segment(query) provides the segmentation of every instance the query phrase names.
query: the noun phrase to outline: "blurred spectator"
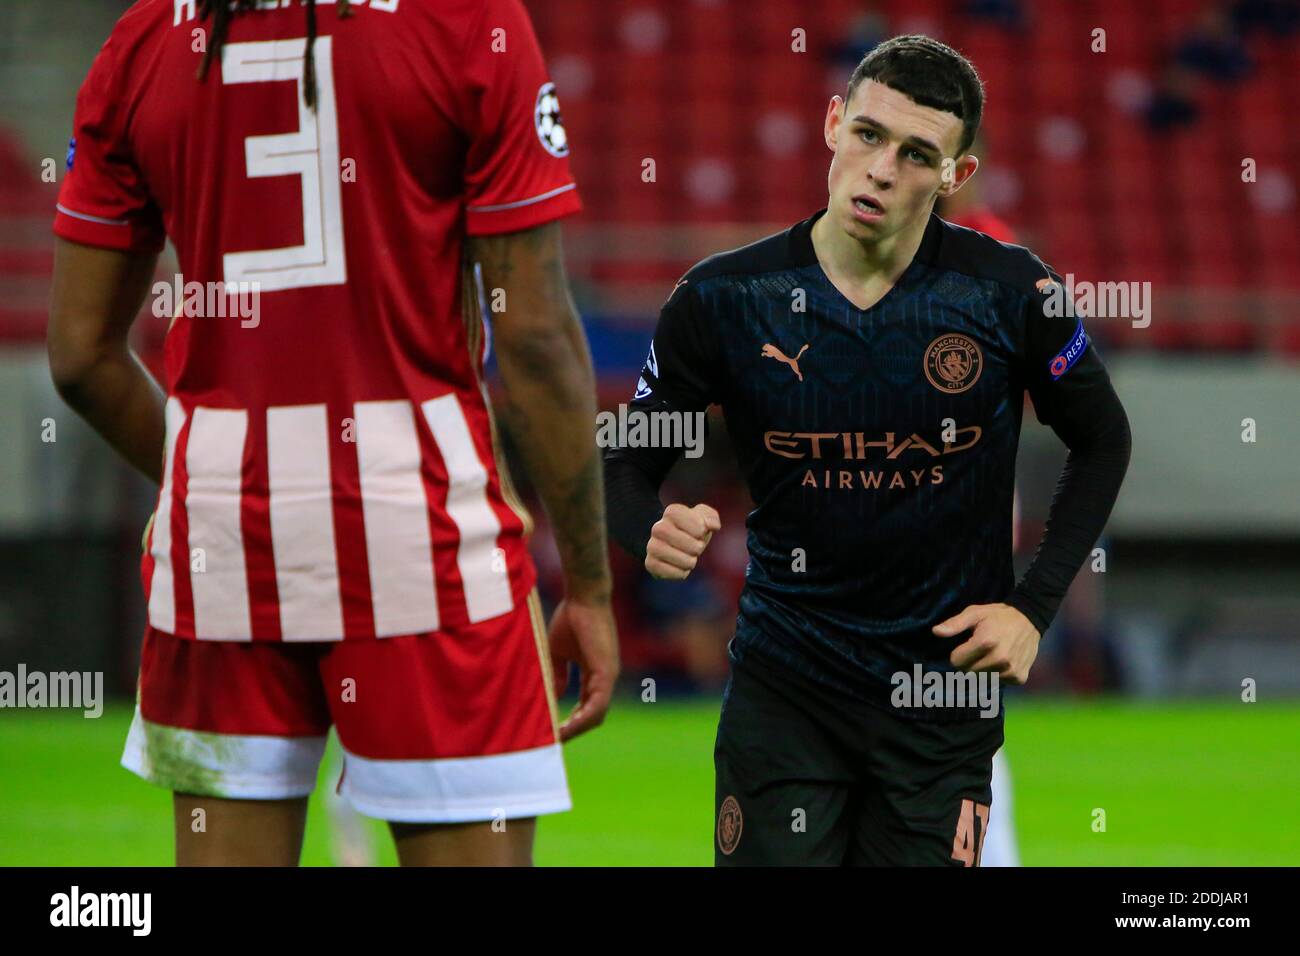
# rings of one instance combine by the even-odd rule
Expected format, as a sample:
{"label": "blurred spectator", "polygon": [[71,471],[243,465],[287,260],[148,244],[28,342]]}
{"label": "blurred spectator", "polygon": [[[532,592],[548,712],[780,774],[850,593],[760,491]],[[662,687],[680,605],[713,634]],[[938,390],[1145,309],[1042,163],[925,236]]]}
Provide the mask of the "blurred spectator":
{"label": "blurred spectator", "polygon": [[1284,8],[1295,4],[1251,0],[1232,6],[1212,3],[1203,10],[1194,29],[1178,44],[1167,68],[1145,111],[1148,125],[1153,131],[1164,132],[1193,124],[1202,113],[1196,101],[1201,79],[1206,79],[1223,84],[1239,82],[1252,72],[1254,64],[1245,46],[1243,32],[1249,26],[1261,26],[1280,31],[1284,30],[1288,19]]}
{"label": "blurred spectator", "polygon": [[691,688],[695,690],[717,690],[725,683],[729,668],[726,646],[731,634],[733,613],[716,577],[702,565],[684,581],[661,581],[644,574],[640,577],[640,603],[660,639],[672,649]]}
{"label": "blurred spectator", "polygon": [[1204,11],[1195,30],[1178,47],[1174,59],[1178,65],[1221,83],[1238,81],[1251,73],[1252,63],[1234,23],[1227,10],[1220,7],[1209,7]]}
{"label": "blurred spectator", "polygon": [[[1017,239],[1013,228],[989,208],[983,197],[981,176],[977,172],[958,192],[938,202],[935,209],[940,217],[952,223],[984,233],[1002,242],[1015,243]],[[969,151],[981,160],[981,169],[987,169],[989,161],[987,150],[987,138],[978,134]]]}
{"label": "blurred spectator", "polygon": [[843,73],[843,79],[855,68],[864,56],[891,35],[887,18],[880,13],[866,13],[855,18],[851,24],[846,37],[832,49],[830,57],[832,67]]}
{"label": "blurred spectator", "polygon": [[1028,25],[1021,0],[966,0],[963,6],[963,12],[974,18],[989,21],[1008,30],[1021,31]]}
{"label": "blurred spectator", "polygon": [[1239,0],[1233,6],[1231,16],[1238,29],[1244,33],[1256,29],[1261,29],[1278,36],[1291,36],[1300,26],[1300,3],[1295,0]]}
{"label": "blurred spectator", "polygon": [[1193,99],[1197,85],[1194,77],[1184,70],[1172,68],[1166,74],[1161,85],[1154,93],[1145,110],[1145,118],[1150,129],[1155,132],[1164,132],[1183,126],[1189,126],[1199,118],[1200,110]]}

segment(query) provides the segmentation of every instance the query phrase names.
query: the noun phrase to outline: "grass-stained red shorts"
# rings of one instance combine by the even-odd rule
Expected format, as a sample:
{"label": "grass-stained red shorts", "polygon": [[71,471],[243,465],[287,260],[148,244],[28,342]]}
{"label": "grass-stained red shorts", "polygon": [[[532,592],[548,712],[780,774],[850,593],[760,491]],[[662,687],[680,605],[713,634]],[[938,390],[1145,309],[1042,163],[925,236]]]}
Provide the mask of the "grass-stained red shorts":
{"label": "grass-stained red shorts", "polygon": [[181,639],[149,628],[144,638],[137,708],[121,764],[146,780],[176,791],[224,798],[283,799],[308,795],[314,786],[329,727],[335,726],[346,757],[338,791],[362,813],[385,820],[438,823],[525,817],[568,810],[571,805],[556,727],[548,651],[539,602],[534,591],[525,605],[498,617],[460,629],[371,640],[309,643],[225,642]]}

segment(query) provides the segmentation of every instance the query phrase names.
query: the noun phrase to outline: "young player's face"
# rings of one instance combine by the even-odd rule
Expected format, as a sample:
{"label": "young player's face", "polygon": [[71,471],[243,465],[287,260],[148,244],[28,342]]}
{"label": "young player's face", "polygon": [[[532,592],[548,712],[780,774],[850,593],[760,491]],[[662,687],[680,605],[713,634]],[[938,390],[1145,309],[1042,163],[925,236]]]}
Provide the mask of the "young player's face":
{"label": "young player's face", "polygon": [[958,157],[963,122],[954,114],[917,104],[906,95],[873,80],[858,85],[849,104],[833,96],[825,121],[825,139],[834,154],[828,177],[828,217],[852,237],[865,242],[878,242],[926,220],[936,198],[953,193],[974,171],[979,162],[969,154]]}

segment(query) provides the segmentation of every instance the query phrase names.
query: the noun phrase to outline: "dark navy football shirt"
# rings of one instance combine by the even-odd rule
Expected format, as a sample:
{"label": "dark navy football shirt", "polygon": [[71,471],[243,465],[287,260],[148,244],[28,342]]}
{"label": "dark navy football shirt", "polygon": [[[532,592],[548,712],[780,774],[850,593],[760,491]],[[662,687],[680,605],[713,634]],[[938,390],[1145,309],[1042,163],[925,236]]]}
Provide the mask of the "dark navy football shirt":
{"label": "dark navy football shirt", "polygon": [[[829,280],[817,261],[810,234],[819,213],[781,233],[703,261],[686,273],[663,308],[632,409],[691,412],[719,404],[755,507],[747,520],[749,561],[731,653],[736,661],[754,655],[875,702],[887,702],[893,675],[921,663],[926,670],[950,671],[949,654],[965,638],[937,639],[930,628],[969,605],[1010,600],[1043,630],[1055,609],[1037,606],[1032,593],[1013,595],[1012,504],[1016,453],[1026,389],[1041,421],[1052,426],[1087,415],[1090,400],[1118,403],[1101,362],[1071,308],[1062,309],[1059,278],[1031,252],[931,216],[915,259],[888,293],[868,310],[857,309]],[[607,452],[607,469],[629,461],[660,481],[680,452],[620,447]],[[642,556],[649,533],[648,524],[634,536]]]}

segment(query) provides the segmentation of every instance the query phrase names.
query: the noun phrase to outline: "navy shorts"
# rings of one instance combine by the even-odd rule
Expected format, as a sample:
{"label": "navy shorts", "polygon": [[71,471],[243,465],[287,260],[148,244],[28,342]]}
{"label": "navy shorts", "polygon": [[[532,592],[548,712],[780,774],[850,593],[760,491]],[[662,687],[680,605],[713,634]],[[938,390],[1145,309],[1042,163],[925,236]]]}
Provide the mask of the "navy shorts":
{"label": "navy shorts", "polygon": [[922,865],[977,866],[989,817],[992,758],[1003,742],[1002,716],[942,722],[905,717],[780,668],[752,655],[734,663],[725,694],[715,747],[715,864],[721,866],[767,865]]}

